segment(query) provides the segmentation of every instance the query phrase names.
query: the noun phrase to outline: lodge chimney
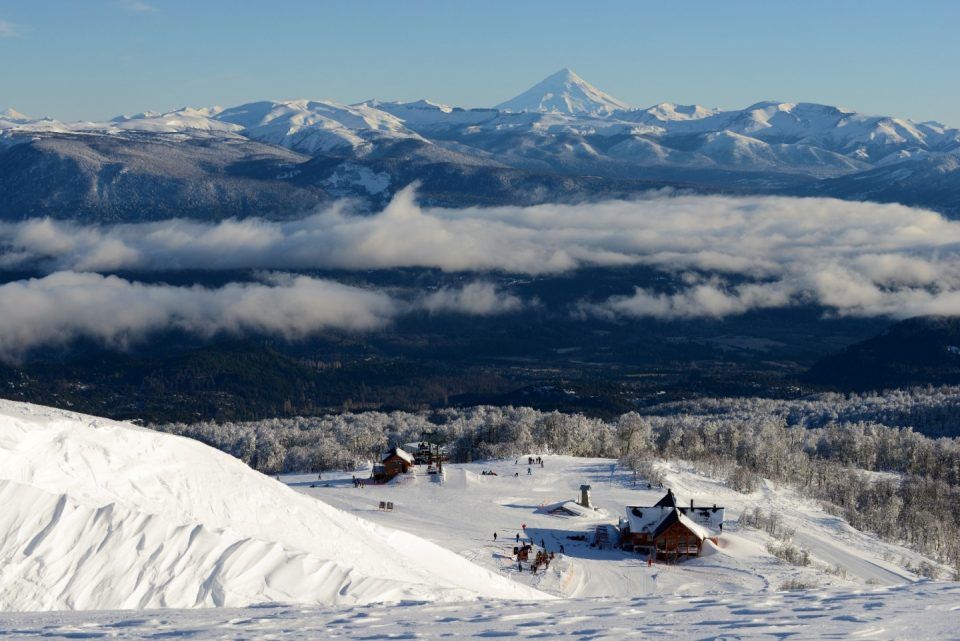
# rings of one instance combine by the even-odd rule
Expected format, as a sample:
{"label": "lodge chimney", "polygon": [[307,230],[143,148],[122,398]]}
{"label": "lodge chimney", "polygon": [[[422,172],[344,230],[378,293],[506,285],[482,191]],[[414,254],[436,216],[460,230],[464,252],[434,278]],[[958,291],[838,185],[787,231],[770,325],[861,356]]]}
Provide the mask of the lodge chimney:
{"label": "lodge chimney", "polygon": [[591,486],[584,484],[580,486],[580,499],[578,503],[583,507],[587,508],[591,508],[590,495]]}

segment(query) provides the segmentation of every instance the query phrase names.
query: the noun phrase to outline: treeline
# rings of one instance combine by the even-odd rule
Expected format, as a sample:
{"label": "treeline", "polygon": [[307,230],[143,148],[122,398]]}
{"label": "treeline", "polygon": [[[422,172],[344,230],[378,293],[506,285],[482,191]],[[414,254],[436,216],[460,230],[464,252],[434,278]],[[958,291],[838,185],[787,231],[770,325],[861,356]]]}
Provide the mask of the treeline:
{"label": "treeline", "polygon": [[413,413],[399,411],[332,414],[318,417],[281,418],[247,422],[222,422],[176,423],[154,426],[158,430],[190,437],[234,455],[258,470],[269,473],[357,469],[369,464],[390,447],[425,440],[444,445],[448,457],[457,462],[496,458],[508,458],[535,451],[587,456],[617,457],[619,453],[616,428],[601,420],[556,412],[546,413],[527,408],[481,406],[468,409],[448,409]]}
{"label": "treeline", "polygon": [[699,400],[659,407],[646,415],[630,412],[613,421],[514,407],[480,407],[418,412],[370,412],[238,423],[167,424],[156,429],[192,437],[230,453],[265,473],[304,472],[362,468],[391,446],[426,439],[445,446],[449,457],[457,462],[496,458],[510,458],[533,452],[616,458],[642,476],[650,476],[656,459],[693,461],[705,474],[726,480],[731,487],[749,493],[764,478],[790,485],[806,496],[818,499],[856,527],[908,546],[960,569],[960,439],[930,439],[909,427],[876,422],[881,413],[898,421],[911,412],[920,413],[924,397],[936,407],[950,407],[948,390],[897,392],[903,411],[875,396],[837,397],[834,414],[827,413],[831,395],[804,401],[769,401],[762,399]]}
{"label": "treeline", "polygon": [[822,427],[831,423],[872,422],[894,427],[908,427],[927,436],[936,437],[960,437],[960,386],[926,386],[856,394],[826,393],[790,400],[750,397],[702,398],[692,400],[662,404],[650,409],[647,413],[661,415],[688,414],[751,417],[761,414],[783,417],[789,425],[799,425],[807,427]]}

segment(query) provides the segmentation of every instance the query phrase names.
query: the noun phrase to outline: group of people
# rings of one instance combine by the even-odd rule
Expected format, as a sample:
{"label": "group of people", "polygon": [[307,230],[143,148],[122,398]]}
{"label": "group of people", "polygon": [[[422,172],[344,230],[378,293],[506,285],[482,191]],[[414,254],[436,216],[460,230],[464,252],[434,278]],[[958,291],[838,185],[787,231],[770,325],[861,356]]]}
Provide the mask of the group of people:
{"label": "group of people", "polygon": [[[528,459],[528,466],[527,475],[532,475],[532,465],[539,465],[542,469],[544,466],[544,462],[543,458],[539,456],[535,457],[530,456]],[[520,473],[516,472],[513,476],[518,477]],[[515,464],[519,464],[519,458],[515,460]]]}
{"label": "group of people", "polygon": [[355,488],[361,488],[365,487],[365,480],[357,477],[353,475],[353,484]]}
{"label": "group of people", "polygon": [[[548,552],[545,548],[537,551],[534,561],[530,565],[530,570],[532,574],[537,574],[542,565],[546,571],[549,569],[550,562],[555,558],[555,552]],[[518,555],[518,572],[523,572],[522,560],[523,558]],[[523,547],[522,549],[530,549],[529,545]]]}
{"label": "group of people", "polygon": [[[530,568],[532,574],[537,574],[541,566],[548,571],[550,563],[555,557],[555,553],[547,550],[545,539],[541,537],[540,546],[541,549],[537,551],[534,561],[531,563]],[[531,548],[534,540],[530,539],[530,543],[523,546],[514,548],[514,553],[517,554],[518,572],[523,572],[523,568],[522,561],[526,559],[525,552]],[[522,535],[518,532],[515,536],[515,540],[519,545]],[[521,524],[521,529],[526,535],[526,524]],[[561,555],[565,552],[563,544],[559,546]],[[493,540],[497,541],[498,535],[495,531],[493,535]]]}
{"label": "group of people", "polygon": [[548,553],[546,549],[542,549],[537,552],[535,559],[531,567],[531,572],[536,575],[541,564],[545,567],[545,570],[549,570],[550,561],[555,558],[555,554],[552,552]]}

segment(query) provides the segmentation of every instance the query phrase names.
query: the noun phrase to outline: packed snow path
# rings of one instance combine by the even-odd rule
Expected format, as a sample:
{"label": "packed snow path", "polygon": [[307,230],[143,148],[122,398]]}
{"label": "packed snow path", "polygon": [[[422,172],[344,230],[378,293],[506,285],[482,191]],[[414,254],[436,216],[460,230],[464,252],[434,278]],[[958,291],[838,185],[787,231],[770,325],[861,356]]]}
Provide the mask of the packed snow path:
{"label": "packed snow path", "polygon": [[188,610],[0,614],[0,637],[14,640],[100,638],[127,640],[150,638],[187,638],[197,641],[228,639],[298,641],[333,638],[346,639],[537,638],[601,641],[639,638],[777,640],[877,638],[886,640],[957,639],[957,615],[960,608],[960,584],[917,583],[903,586],[859,591],[822,591],[774,593],[747,593],[712,597],[557,600],[548,602],[485,602],[327,608],[311,608],[270,605],[244,609]]}

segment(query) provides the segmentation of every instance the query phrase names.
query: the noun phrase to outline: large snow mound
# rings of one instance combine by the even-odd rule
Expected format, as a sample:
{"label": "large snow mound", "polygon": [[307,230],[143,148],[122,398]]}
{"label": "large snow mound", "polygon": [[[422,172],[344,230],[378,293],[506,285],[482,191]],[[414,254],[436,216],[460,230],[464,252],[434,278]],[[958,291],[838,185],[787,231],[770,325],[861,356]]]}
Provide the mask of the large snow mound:
{"label": "large snow mound", "polygon": [[198,442],[107,420],[39,406],[0,400],[0,579],[0,610],[102,609],[237,606],[276,601],[318,604],[352,604],[388,601],[428,601],[485,598],[544,599],[546,595],[477,566],[458,555],[414,535],[379,526],[298,493],[235,459]]}

